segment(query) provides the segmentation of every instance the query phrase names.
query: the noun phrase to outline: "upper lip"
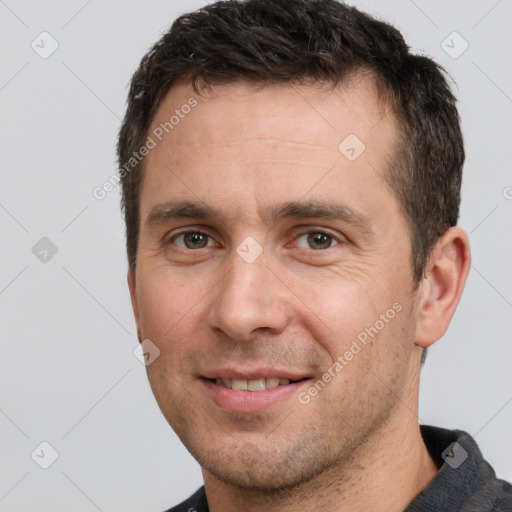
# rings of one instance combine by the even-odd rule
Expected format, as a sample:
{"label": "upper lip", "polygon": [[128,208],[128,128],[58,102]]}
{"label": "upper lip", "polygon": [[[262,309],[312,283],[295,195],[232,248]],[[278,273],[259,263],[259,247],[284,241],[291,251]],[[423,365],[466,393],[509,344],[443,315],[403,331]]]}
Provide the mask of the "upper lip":
{"label": "upper lip", "polygon": [[260,367],[258,368],[245,369],[237,368],[221,368],[210,370],[201,374],[201,377],[208,379],[214,379],[218,378],[225,379],[248,380],[254,380],[264,378],[277,378],[288,379],[292,381],[300,380],[306,378],[310,378],[303,372],[286,370],[273,367]]}

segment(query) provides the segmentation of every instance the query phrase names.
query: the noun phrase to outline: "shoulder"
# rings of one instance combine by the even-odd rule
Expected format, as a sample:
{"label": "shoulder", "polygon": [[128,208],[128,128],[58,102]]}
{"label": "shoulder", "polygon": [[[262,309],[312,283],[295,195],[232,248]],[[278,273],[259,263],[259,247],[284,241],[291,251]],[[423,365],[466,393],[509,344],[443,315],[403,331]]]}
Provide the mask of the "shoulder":
{"label": "shoulder", "polygon": [[499,479],[497,482],[496,499],[490,512],[497,512],[512,511],[512,486],[509,482]]}
{"label": "shoulder", "polygon": [[512,486],[507,482],[498,478],[492,467],[484,458],[477,444],[472,436],[466,432],[459,430],[448,430],[435,427],[422,425],[421,430],[422,437],[429,452],[439,469],[437,474],[425,489],[417,496],[406,510],[410,512],[423,512],[428,511],[451,510],[487,512],[497,512],[512,511]]}

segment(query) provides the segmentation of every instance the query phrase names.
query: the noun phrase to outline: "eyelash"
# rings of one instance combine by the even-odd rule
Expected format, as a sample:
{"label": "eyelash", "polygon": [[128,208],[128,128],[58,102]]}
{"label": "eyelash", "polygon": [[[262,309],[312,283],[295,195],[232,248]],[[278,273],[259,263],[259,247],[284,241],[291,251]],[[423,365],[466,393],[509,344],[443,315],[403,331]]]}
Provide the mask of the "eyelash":
{"label": "eyelash", "polygon": [[[334,235],[328,231],[321,228],[311,228],[307,230],[301,232],[294,238],[294,242],[295,241],[306,235],[313,234],[322,234],[332,238],[333,243],[336,242],[338,243],[324,249],[308,249],[315,252],[323,252],[329,249],[332,249],[335,245],[344,243],[339,237]],[[174,242],[177,238],[191,233],[203,235],[213,239],[211,235],[202,231],[194,229],[189,229],[175,234],[167,240],[166,244]],[[191,249],[183,247],[179,248],[188,251],[198,251],[209,247],[205,247],[197,249]]]}

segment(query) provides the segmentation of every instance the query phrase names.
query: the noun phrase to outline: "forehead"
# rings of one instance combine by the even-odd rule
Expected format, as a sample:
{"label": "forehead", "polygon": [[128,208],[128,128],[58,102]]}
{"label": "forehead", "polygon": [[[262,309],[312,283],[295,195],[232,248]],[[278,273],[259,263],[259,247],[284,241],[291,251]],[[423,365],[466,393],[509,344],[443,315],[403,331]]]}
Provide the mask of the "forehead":
{"label": "forehead", "polygon": [[[389,104],[379,95],[372,79],[367,75],[356,75],[339,86],[317,83],[311,85],[269,84],[260,85],[246,82],[237,82],[224,85],[216,85],[197,93],[188,82],[181,82],[173,86],[162,102],[152,122],[150,132],[164,125],[163,139],[173,140],[177,144],[198,143],[197,139],[190,138],[190,130],[186,131],[178,124],[186,124],[203,135],[202,143],[222,141],[228,132],[233,143],[246,139],[247,134],[264,137],[271,133],[281,133],[291,140],[317,142],[324,140],[332,149],[332,143],[351,130],[369,142],[374,143],[381,139],[384,131],[395,128],[395,120]],[[184,115],[180,110],[190,111],[187,106],[193,97],[199,106]],[[175,124],[170,131],[164,129],[174,115],[171,124]],[[381,127],[372,135],[377,123]],[[229,123],[224,122],[229,118]]]}
{"label": "forehead", "polygon": [[311,194],[313,199],[326,199],[335,189],[356,200],[363,190],[368,194],[387,187],[382,177],[394,152],[397,125],[390,108],[380,100],[371,80],[363,77],[356,77],[346,84],[334,88],[319,84],[310,86],[272,85],[259,86],[242,82],[214,87],[198,95],[190,84],[181,83],[174,86],[159,107],[148,133],[156,143],[146,158],[140,218],[145,217],[155,203],[168,201],[171,197],[202,199],[208,197],[219,206],[233,204],[239,216],[254,201],[255,210],[262,211],[261,205],[267,200],[275,205]]}

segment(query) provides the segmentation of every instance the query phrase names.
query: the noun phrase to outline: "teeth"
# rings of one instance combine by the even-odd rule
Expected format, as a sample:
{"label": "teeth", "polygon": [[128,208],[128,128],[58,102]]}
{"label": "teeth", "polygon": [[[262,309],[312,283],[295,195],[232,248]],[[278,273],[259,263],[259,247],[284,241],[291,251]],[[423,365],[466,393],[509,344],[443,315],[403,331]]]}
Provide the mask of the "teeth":
{"label": "teeth", "polygon": [[256,392],[274,388],[280,385],[286,385],[290,384],[290,379],[286,379],[275,377],[271,377],[267,378],[264,378],[248,380],[232,379],[226,379],[216,378],[215,381],[217,385],[221,385],[227,388],[239,391],[247,391]]}
{"label": "teeth", "polygon": [[264,390],[266,389],[265,380],[266,379],[260,379],[256,380],[249,380],[247,385],[247,389],[250,391],[259,391]]}
{"label": "teeth", "polygon": [[232,389],[235,390],[244,391],[248,389],[248,381],[244,380],[233,379],[232,382]]}
{"label": "teeth", "polygon": [[276,377],[273,377],[265,379],[265,384],[267,389],[273,388],[279,386],[280,379]]}

